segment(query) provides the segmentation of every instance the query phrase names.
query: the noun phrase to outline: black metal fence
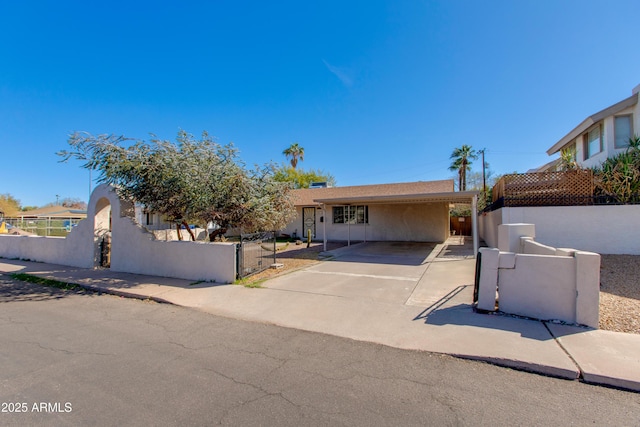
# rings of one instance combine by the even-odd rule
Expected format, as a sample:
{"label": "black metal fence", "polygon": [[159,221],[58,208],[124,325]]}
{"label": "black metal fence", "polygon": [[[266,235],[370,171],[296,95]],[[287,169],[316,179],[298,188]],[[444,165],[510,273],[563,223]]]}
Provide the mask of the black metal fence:
{"label": "black metal fence", "polygon": [[262,271],[270,267],[274,262],[274,250],[275,236],[273,232],[262,232],[264,233],[243,234],[237,247],[237,272],[238,278],[243,278]]}

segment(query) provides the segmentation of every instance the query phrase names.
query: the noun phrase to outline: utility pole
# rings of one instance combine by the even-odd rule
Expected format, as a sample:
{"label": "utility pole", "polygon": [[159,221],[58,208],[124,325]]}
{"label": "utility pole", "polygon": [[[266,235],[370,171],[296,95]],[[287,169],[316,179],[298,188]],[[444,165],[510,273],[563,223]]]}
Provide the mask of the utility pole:
{"label": "utility pole", "polygon": [[484,149],[478,151],[482,154],[482,166],[483,186],[483,192],[485,200],[486,201],[487,196],[486,181],[485,168],[486,170],[485,163],[485,148],[482,148]]}

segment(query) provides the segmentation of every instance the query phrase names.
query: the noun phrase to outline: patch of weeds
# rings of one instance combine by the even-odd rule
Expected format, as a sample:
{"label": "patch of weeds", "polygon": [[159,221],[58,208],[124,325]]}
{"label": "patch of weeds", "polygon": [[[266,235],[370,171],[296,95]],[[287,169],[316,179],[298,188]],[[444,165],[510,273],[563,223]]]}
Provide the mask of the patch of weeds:
{"label": "patch of weeds", "polygon": [[40,277],[24,273],[14,273],[10,275],[13,279],[25,282],[27,282],[44,286],[67,290],[73,290],[82,289],[80,286],[73,284],[45,278]]}
{"label": "patch of weeds", "polygon": [[241,285],[247,288],[262,288],[262,284],[267,280],[265,279],[252,280],[249,278],[245,278],[241,279],[238,279],[232,284],[237,285]]}
{"label": "patch of weeds", "polygon": [[[284,250],[288,248],[290,243],[288,242],[278,242],[276,246],[276,252],[279,252]],[[273,244],[271,243],[266,243],[261,245],[261,248],[266,251],[273,251]]]}

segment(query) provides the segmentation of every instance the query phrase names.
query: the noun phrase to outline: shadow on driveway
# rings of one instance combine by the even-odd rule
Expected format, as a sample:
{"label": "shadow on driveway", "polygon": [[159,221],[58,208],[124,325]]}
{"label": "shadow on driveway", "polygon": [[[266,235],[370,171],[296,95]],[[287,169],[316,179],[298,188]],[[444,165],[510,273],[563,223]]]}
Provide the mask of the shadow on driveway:
{"label": "shadow on driveway", "polygon": [[351,262],[360,263],[417,266],[425,264],[429,258],[435,257],[442,247],[437,244],[425,242],[362,242],[325,253],[336,257],[331,260],[343,262]]}

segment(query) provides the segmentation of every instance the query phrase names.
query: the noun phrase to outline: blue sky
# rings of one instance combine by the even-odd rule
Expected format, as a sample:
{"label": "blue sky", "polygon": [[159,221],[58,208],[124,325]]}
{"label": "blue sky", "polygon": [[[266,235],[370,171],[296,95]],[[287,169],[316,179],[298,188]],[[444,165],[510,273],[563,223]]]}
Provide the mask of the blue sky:
{"label": "blue sky", "polygon": [[587,116],[631,95],[631,89],[640,83],[640,62],[637,23],[640,1],[550,0],[471,1],[453,0],[431,1],[187,1],[170,1],[58,1],[0,2],[0,193],[9,193],[26,205],[42,205],[66,197],[88,199],[90,174],[75,162],[60,164],[54,152],[67,148],[67,135],[76,130],[148,139],[150,133],[173,141],[180,128],[198,136],[205,129],[222,143],[234,142],[247,165],[286,161],[281,152],[295,141],[305,148],[304,168],[321,169],[334,175],[339,186],[452,178],[449,156],[454,148],[466,144],[486,151],[486,159],[494,173],[522,172],[550,161],[545,151]]}

